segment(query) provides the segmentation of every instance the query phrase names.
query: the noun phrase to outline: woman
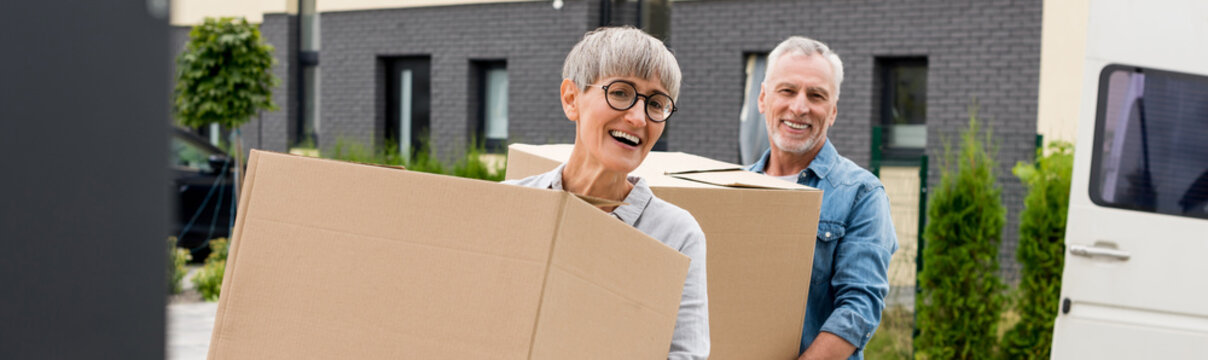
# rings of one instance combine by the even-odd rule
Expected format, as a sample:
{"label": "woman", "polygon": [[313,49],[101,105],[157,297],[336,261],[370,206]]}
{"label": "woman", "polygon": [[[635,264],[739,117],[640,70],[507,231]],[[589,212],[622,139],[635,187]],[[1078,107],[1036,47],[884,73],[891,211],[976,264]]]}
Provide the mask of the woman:
{"label": "woman", "polygon": [[704,235],[695,219],[686,211],[655,197],[644,180],[628,174],[639,166],[663,132],[665,123],[675,110],[674,99],[678,96],[681,74],[676,59],[660,41],[636,28],[601,28],[588,33],[571,51],[565,60],[560,91],[562,107],[566,117],[576,125],[575,143],[569,160],[550,172],[507,183],[531,187],[546,188],[625,202],[621,206],[602,208],[606,212],[691,258],[668,359],[706,359],[710,353],[706,277],[706,248]]}

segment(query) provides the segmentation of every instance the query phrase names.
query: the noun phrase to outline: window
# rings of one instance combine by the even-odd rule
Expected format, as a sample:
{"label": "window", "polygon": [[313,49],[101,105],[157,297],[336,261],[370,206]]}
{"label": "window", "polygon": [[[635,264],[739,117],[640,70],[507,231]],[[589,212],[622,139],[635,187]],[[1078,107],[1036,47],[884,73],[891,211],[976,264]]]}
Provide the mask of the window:
{"label": "window", "polygon": [[428,135],[430,112],[430,57],[425,57],[386,58],[386,118],[383,137],[387,146],[396,148],[401,155],[408,158],[427,145],[422,142],[428,141]]}
{"label": "window", "polygon": [[739,121],[740,126],[739,137],[740,160],[744,164],[751,164],[758,160],[762,153],[770,147],[764,117],[759,111],[758,104],[758,98],[765,75],[767,54],[746,54],[745,59],[745,68],[744,99]]}
{"label": "window", "polygon": [[1208,218],[1208,77],[1119,65],[1109,65],[1100,74],[1090,191],[1092,200],[1098,205],[1173,215]]}
{"label": "window", "polygon": [[877,63],[877,74],[880,97],[879,106],[879,122],[883,129],[882,148],[885,158],[892,160],[915,160],[924,154],[927,142],[926,113],[927,58],[878,58]]}
{"label": "window", "polygon": [[505,61],[480,61],[474,63],[472,67],[477,72],[476,77],[477,97],[478,101],[475,131],[473,140],[485,145],[486,151],[490,153],[499,153],[506,152],[508,136],[508,75]]}

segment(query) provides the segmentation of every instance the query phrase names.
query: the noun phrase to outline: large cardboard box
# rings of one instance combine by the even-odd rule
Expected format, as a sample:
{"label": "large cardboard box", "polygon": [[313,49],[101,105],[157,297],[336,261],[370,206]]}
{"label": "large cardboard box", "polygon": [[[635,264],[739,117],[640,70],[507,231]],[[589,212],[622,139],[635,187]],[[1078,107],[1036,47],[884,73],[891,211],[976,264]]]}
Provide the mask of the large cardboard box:
{"label": "large cardboard box", "polygon": [[665,359],[669,347],[690,259],[567,193],[253,150],[250,158],[209,352],[210,359],[361,359],[384,358],[427,359]]}
{"label": "large cardboard box", "polygon": [[[750,359],[797,359],[811,274],[814,246],[822,195],[820,190],[745,171],[736,165],[678,152],[651,152],[641,166],[632,173],[646,179],[656,196],[687,210],[695,217],[706,235],[708,289],[713,360]],[[516,179],[549,171],[570,157],[571,145],[532,145],[510,145],[506,177]]]}

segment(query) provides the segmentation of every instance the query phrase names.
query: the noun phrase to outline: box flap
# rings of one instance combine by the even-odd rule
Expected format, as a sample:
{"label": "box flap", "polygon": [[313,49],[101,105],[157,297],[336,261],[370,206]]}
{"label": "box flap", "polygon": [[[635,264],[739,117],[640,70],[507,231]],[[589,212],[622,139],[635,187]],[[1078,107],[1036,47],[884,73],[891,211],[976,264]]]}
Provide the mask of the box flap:
{"label": "box flap", "polygon": [[740,169],[723,169],[712,171],[691,171],[675,173],[668,173],[671,177],[721,186],[732,187],[795,190],[817,190],[813,188],[773,177],[759,174]]}
{"label": "box flap", "polygon": [[561,359],[584,358],[617,359],[665,359],[673,336],[682,291],[689,265],[688,257],[585,203],[575,200],[566,204],[556,240],[535,335],[531,359]]}
{"label": "box flap", "polygon": [[[650,153],[640,166],[630,174],[645,178],[651,187],[669,186],[682,187],[702,187],[715,186],[749,188],[760,188],[790,190],[818,190],[810,187],[747,171],[741,166],[681,152],[655,152]],[[509,159],[506,178],[510,180],[523,178],[549,171],[569,158],[573,145],[565,144],[541,145],[513,144],[509,146]]]}

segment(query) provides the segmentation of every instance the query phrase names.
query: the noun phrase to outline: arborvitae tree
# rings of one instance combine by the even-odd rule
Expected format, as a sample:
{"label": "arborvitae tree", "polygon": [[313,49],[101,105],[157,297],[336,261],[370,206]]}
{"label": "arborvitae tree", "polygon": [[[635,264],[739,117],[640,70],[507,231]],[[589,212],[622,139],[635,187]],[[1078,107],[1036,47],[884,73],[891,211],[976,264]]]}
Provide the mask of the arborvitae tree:
{"label": "arborvitae tree", "polygon": [[1029,188],[1022,213],[1017,257],[1022,265],[1022,276],[1018,291],[1018,301],[1016,309],[1020,316],[1019,322],[1005,334],[1002,343],[1003,357],[1010,359],[1050,359],[1054,320],[1057,316],[1064,256],[1064,242],[1073,160],[1071,143],[1055,142],[1050,145],[1050,154],[1046,156],[1039,154],[1036,164],[1017,164],[1013,171]]}
{"label": "arborvitae tree", "polygon": [[950,146],[945,144],[944,166],[941,172],[941,183],[932,194],[928,210],[928,223],[924,231],[923,268],[919,275],[920,292],[916,303],[918,336],[915,342],[916,355],[928,359],[980,359],[994,356],[997,339],[997,324],[1005,301],[1003,281],[998,277],[998,251],[1007,209],[1001,204],[1001,188],[997,185],[995,174],[996,163],[988,147],[991,137],[989,130],[983,133],[976,118],[976,110],[971,110],[968,130],[962,133],[962,145],[959,156],[954,162]]}

